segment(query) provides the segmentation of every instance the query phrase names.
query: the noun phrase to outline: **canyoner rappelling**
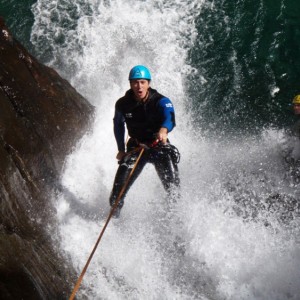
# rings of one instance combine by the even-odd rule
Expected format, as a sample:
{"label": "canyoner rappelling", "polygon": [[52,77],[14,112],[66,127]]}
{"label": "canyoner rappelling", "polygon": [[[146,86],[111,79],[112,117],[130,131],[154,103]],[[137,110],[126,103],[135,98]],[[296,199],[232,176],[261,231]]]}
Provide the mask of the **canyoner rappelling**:
{"label": "canyoner rappelling", "polygon": [[[152,163],[155,167],[157,173],[169,198],[172,198],[170,202],[176,201],[179,196],[179,188],[180,182],[178,168],[178,164],[180,160],[180,154],[177,148],[169,142],[168,134],[175,126],[175,113],[172,102],[167,98],[150,87],[151,75],[149,70],[145,66],[139,65],[132,68],[129,74],[130,88],[125,95],[116,102],[114,120],[114,132],[119,152],[118,151],[117,157],[119,165],[115,178],[109,201],[111,209],[106,221],[95,245],[75,285],[69,300],[73,300],[80,286],[91,260],[112,217],[118,218],[120,215],[120,211],[124,204],[124,199],[129,189],[141,172],[147,163]],[[126,152],[125,149],[125,122],[130,137],[126,145]]]}
{"label": "canyoner rappelling", "polygon": [[[110,198],[110,205],[113,206],[119,193],[125,179],[131,170],[137,156],[134,154],[129,157],[125,154],[130,152],[141,144],[149,146],[154,151],[146,151],[139,164],[136,171],[130,180],[115,211],[114,216],[119,217],[122,206],[123,207],[126,194],[143,169],[145,165],[149,162],[153,164],[165,190],[169,195],[178,193],[180,181],[178,171],[179,153],[175,146],[171,145],[168,139],[168,133],[172,131],[176,124],[174,107],[170,99],[160,94],[154,89],[150,88],[151,74],[148,68],[142,65],[137,65],[130,70],[129,76],[130,88],[123,97],[116,102],[114,120],[114,133],[118,148],[118,152],[116,157],[119,162],[119,167],[116,174]],[[125,153],[125,123],[130,137],[127,143]],[[155,147],[151,147],[156,139],[158,143]]]}

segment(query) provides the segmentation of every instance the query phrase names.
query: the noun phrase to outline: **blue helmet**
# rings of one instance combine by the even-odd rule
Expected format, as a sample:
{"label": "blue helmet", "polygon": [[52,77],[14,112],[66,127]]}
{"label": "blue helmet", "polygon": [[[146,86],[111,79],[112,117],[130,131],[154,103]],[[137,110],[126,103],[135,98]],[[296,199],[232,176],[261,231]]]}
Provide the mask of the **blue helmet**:
{"label": "blue helmet", "polygon": [[148,68],[142,65],[136,65],[138,66],[134,66],[130,71],[129,76],[129,80],[142,79],[151,80],[151,76],[150,72]]}

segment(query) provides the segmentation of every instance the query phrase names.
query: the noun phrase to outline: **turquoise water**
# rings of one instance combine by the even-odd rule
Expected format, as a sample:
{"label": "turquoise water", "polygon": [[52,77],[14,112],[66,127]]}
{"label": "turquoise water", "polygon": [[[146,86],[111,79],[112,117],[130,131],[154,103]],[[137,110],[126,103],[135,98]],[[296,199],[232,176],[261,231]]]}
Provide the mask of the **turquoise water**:
{"label": "turquoise water", "polygon": [[31,29],[34,21],[34,17],[30,7],[37,1],[33,0],[12,1],[10,0],[0,0],[0,14],[4,19],[6,24],[17,39],[22,42],[24,46],[32,52],[35,51],[31,44],[30,39]]}
{"label": "turquoise water", "polygon": [[[128,70],[135,64],[147,64],[153,75],[152,85],[172,100],[176,109],[177,126],[170,136],[171,141],[178,147],[182,155],[180,170],[182,186],[182,198],[175,206],[171,216],[165,215],[167,205],[162,188],[153,169],[146,168],[127,196],[120,221],[111,223],[103,241],[92,262],[79,293],[79,299],[152,299],[274,300],[298,299],[300,294],[299,210],[294,206],[299,200],[297,165],[292,163],[294,158],[300,157],[299,140],[288,137],[283,129],[294,122],[290,104],[293,96],[299,92],[299,5],[297,1],[279,1],[141,0],[39,0],[35,2],[2,1],[1,13],[19,40],[30,47],[41,61],[54,68],[97,108],[95,125],[66,161],[61,183],[76,196],[78,203],[72,203],[64,194],[53,198],[57,207],[58,227],[62,248],[71,258],[80,274],[108,212],[108,199],[117,164],[115,160],[116,150],[112,129],[114,103],[128,88]],[[179,236],[184,245],[174,249],[174,238]],[[289,159],[285,159],[286,148],[292,148]],[[91,211],[99,216],[97,220],[88,217]]]}
{"label": "turquoise water", "polygon": [[196,112],[196,119],[201,116],[201,124],[208,124],[217,130],[224,127],[245,128],[249,129],[272,124],[280,126],[289,124],[291,118],[290,103],[294,95],[300,92],[299,80],[300,70],[300,60],[299,56],[300,44],[300,26],[299,22],[300,2],[280,0],[272,1],[257,1],[246,0],[242,1],[207,1],[196,22],[199,34],[195,45],[190,51],[190,57],[191,63],[205,79],[207,83],[202,83],[197,75],[191,76],[190,91],[193,99],[197,98],[201,104]]}

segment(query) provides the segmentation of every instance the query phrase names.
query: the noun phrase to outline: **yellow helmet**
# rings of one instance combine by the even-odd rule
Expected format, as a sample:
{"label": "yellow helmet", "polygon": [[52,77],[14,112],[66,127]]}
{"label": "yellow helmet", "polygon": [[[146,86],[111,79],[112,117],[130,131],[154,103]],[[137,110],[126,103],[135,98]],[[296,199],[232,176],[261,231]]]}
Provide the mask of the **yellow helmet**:
{"label": "yellow helmet", "polygon": [[300,104],[300,94],[298,95],[297,95],[293,98],[293,102],[291,103],[296,104]]}

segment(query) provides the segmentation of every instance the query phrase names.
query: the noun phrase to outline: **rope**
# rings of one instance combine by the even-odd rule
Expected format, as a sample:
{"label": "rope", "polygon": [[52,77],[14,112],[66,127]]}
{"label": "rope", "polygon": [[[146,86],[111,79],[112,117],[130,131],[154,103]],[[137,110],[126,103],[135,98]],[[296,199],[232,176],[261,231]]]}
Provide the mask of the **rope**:
{"label": "rope", "polygon": [[105,224],[92,251],[80,275],[75,285],[69,300],[73,300],[79,288],[83,278],[89,265],[96,250],[104,233],[109,222],[113,214],[119,203],[121,198],[127,187],[130,179],[142,155],[145,149],[141,147],[139,155],[132,169],[117,198],[109,214]]}

